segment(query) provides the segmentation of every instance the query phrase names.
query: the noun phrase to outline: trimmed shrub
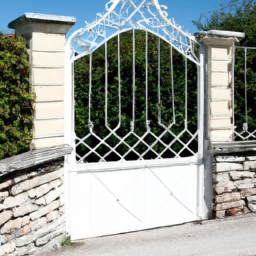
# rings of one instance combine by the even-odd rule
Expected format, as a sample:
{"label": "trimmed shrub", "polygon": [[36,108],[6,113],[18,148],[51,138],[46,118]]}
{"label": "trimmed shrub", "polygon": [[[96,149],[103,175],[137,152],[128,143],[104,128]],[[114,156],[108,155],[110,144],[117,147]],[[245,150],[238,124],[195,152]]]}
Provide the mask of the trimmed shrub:
{"label": "trimmed shrub", "polygon": [[29,66],[28,55],[26,51],[26,43],[24,39],[19,36],[11,40],[0,32],[0,159],[18,154],[26,151],[29,149],[32,138],[32,115],[33,101],[34,97],[31,91],[29,80]]}

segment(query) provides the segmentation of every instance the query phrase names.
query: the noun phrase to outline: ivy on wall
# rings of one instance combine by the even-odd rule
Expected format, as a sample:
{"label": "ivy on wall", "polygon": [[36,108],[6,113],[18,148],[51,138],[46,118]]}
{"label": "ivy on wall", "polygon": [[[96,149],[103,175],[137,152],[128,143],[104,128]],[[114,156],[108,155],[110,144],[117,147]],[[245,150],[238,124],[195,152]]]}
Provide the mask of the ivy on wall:
{"label": "ivy on wall", "polygon": [[34,95],[31,92],[29,81],[29,66],[28,55],[26,51],[26,43],[24,39],[18,36],[14,39],[6,36],[0,33],[0,159],[18,154],[28,150],[32,139],[32,107]]}
{"label": "ivy on wall", "polygon": [[[108,41],[108,50],[107,54],[108,62],[108,77],[107,96],[108,100],[107,119],[105,117],[105,46],[103,45],[94,52],[92,56],[92,83],[91,106],[91,120],[94,126],[93,132],[103,140],[110,132],[105,125],[105,120],[110,129],[114,130],[119,124],[119,95],[118,72],[118,47],[117,36]],[[135,122],[134,132],[141,137],[146,133],[146,119],[150,120],[150,126],[152,133],[159,137],[165,130],[158,124],[158,110],[159,105],[158,96],[158,38],[152,34],[148,33],[148,118],[146,118],[146,82],[146,62],[145,60],[146,36],[145,32],[136,30],[135,35],[136,46],[135,49],[136,59]],[[161,102],[162,122],[165,126],[169,126],[174,120],[172,103],[175,101],[176,124],[172,126],[171,131],[177,135],[184,130],[185,122],[185,57],[173,49],[173,60],[174,98],[172,97],[171,74],[171,49],[169,44],[161,39],[160,43],[161,49],[161,67],[160,71],[161,83]],[[133,114],[133,41],[132,30],[124,33],[120,34],[120,44],[121,106],[120,128],[115,133],[122,138],[130,132],[130,124]],[[78,137],[82,138],[89,134],[88,122],[89,116],[88,100],[89,94],[89,55],[75,61],[75,132]],[[188,60],[188,128],[193,135],[197,130],[197,68],[195,64]],[[93,149],[100,141],[92,136],[83,141]],[[121,141],[112,135],[105,141],[113,148]],[[168,132],[160,139],[167,145],[171,143],[175,138]],[[133,134],[124,141],[130,146],[134,146],[139,141]],[[89,152],[88,148],[81,143],[77,148],[77,153],[82,156]],[[161,154],[165,148],[163,144],[158,141],[153,148],[157,154]],[[144,143],[139,143],[134,149],[140,154],[146,151],[147,147]],[[123,155],[128,151],[128,147],[123,143],[116,148],[117,152]],[[99,157],[93,153],[83,160],[86,162],[95,162],[99,161]],[[102,145],[95,150],[102,156],[108,153],[109,149],[104,145]],[[170,148],[178,153],[183,147],[180,142],[175,141]],[[143,139],[148,145],[152,145],[157,139],[152,135],[148,135]],[[114,161],[121,160],[119,156],[113,153],[109,153],[106,158],[107,161]],[[143,159],[154,159],[158,156],[150,150],[144,155]],[[180,138],[185,144],[192,138],[186,131]],[[163,153],[162,158],[171,158],[176,156],[169,149]],[[127,160],[137,160],[138,156],[133,152],[124,157]],[[195,139],[190,146],[193,151],[197,153],[197,142]],[[191,152],[184,150],[180,156],[191,156]]]}

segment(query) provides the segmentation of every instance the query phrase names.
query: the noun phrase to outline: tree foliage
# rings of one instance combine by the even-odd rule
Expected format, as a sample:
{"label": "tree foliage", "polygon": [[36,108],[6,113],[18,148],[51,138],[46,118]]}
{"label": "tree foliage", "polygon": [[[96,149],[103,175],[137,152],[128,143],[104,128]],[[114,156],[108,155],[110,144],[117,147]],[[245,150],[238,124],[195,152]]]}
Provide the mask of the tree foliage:
{"label": "tree foliage", "polygon": [[[104,45],[97,49],[92,56],[92,85],[91,108],[91,120],[94,125],[93,132],[103,140],[110,132],[105,126],[105,120],[109,127],[113,130],[118,126],[119,120],[119,110],[118,63],[118,51],[117,36],[108,41],[108,50],[107,54],[108,62],[108,79],[107,94],[108,100],[107,121],[105,117],[105,49]],[[171,65],[170,58],[171,50],[169,44],[162,40],[160,41],[161,51],[161,77],[161,101],[162,123],[166,126],[170,125],[174,120],[172,103],[175,99],[176,124],[171,129],[173,133],[178,134],[184,130],[185,112],[185,58],[173,48],[174,84],[175,98],[172,98],[171,73]],[[122,138],[126,136],[130,131],[130,124],[133,114],[133,41],[132,31],[120,34],[120,52],[121,56],[120,60],[121,88],[121,126],[115,133]],[[75,61],[75,129],[76,135],[80,138],[85,137],[89,132],[88,124],[89,118],[88,114],[89,110],[88,106],[89,88],[89,55]],[[146,133],[146,114],[145,110],[146,106],[146,81],[145,38],[146,40],[145,32],[136,30],[135,38],[136,44],[135,52],[136,56],[136,71],[135,122],[135,133],[141,137]],[[158,38],[150,33],[148,36],[148,119],[150,122],[150,127],[153,134],[160,136],[164,131],[158,123]],[[188,60],[188,124],[190,131],[194,134],[197,129],[197,68],[195,64]],[[92,136],[84,141],[88,145],[93,149],[100,141]],[[113,148],[121,141],[112,135],[105,141]],[[124,141],[130,146],[134,146],[139,141],[133,134]],[[88,148],[81,143],[77,149],[77,153],[82,156],[89,152]],[[160,139],[167,145],[173,141],[174,137],[167,133]],[[139,143],[134,149],[140,154],[146,151],[147,147],[144,143]],[[123,143],[116,148],[117,152],[123,155],[128,151],[128,147]],[[102,157],[110,151],[104,144],[96,150]],[[152,145],[157,139],[152,135],[148,135],[143,139],[148,145]],[[164,149],[163,144],[159,142],[152,147],[159,155]],[[85,159],[86,162],[95,162],[99,161],[99,157],[95,154],[92,154]],[[111,153],[106,158],[107,161],[116,161],[121,159],[117,154]],[[183,146],[179,142],[175,142],[170,148],[178,153]],[[144,155],[143,159],[156,159],[156,154],[150,151]],[[170,158],[176,156],[170,150],[166,150],[162,156],[164,158]],[[137,160],[139,157],[134,153],[130,153],[124,158],[127,160]],[[181,136],[181,140],[186,143],[191,139],[191,135],[185,133]],[[195,140],[190,146],[196,153],[197,147],[197,143]],[[187,156],[192,153],[186,150],[180,155]]]}
{"label": "tree foliage", "polygon": [[[220,9],[213,11],[209,17],[202,14],[199,20],[193,22],[197,27],[200,30],[206,31],[212,29],[241,32],[245,32],[246,37],[236,45],[239,46],[256,47],[256,4],[255,0],[244,0],[240,1],[236,0],[230,0],[228,3],[222,4]],[[240,131],[246,121],[245,110],[245,70],[247,75],[247,81],[246,85],[247,89],[248,105],[248,126],[251,131],[255,130],[256,124],[256,113],[255,109],[256,95],[256,49],[248,49],[246,56],[247,60],[247,68],[245,68],[245,53],[244,49],[236,49],[235,70],[235,124]]]}
{"label": "tree foliage", "polygon": [[19,36],[12,40],[0,33],[0,109],[0,159],[21,153],[29,149],[29,146],[32,139],[32,110],[33,94],[31,94],[29,80],[29,65],[28,56],[26,52],[26,41]]}

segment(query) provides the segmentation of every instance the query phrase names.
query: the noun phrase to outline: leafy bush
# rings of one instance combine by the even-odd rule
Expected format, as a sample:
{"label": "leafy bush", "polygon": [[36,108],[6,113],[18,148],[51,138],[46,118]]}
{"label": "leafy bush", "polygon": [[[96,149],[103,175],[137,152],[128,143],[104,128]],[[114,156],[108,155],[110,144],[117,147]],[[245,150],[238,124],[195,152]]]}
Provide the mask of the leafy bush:
{"label": "leafy bush", "polygon": [[[162,122],[166,127],[174,121],[173,116],[172,100],[175,100],[176,124],[170,130],[177,135],[184,130],[185,110],[185,58],[173,48],[174,85],[175,99],[172,98],[171,74],[171,69],[170,56],[171,52],[169,44],[161,40],[161,102]],[[132,121],[133,111],[133,43],[132,31],[121,33],[120,38],[121,68],[120,66],[121,80],[121,126],[115,133],[122,138],[126,136],[130,131],[130,122]],[[103,140],[110,132],[105,126],[105,47],[103,45],[94,52],[92,56],[92,85],[91,108],[91,120],[94,126],[93,132]],[[82,138],[89,134],[88,121],[89,123],[88,108],[89,82],[89,55],[79,59],[75,63],[75,132],[78,137]],[[158,38],[152,34],[148,34],[148,120],[150,120],[150,127],[153,134],[159,136],[165,131],[158,123]],[[146,128],[145,97],[146,93],[145,86],[145,38],[146,40],[145,32],[136,30],[135,38],[136,42],[136,86],[135,133],[141,137],[146,133]],[[118,85],[118,49],[117,36],[108,41],[108,82],[107,93],[108,99],[107,124],[113,130],[117,127],[119,122]],[[197,68],[195,64],[188,60],[188,128],[194,134],[197,129]],[[93,148],[100,142],[96,137],[91,136],[85,140],[86,144]],[[105,141],[113,148],[121,141],[112,135]],[[82,144],[77,147],[77,153],[82,157],[90,150]],[[134,135],[130,135],[125,141],[129,146],[134,146],[138,140]],[[96,152],[103,156],[109,152],[109,148],[102,144],[96,151]],[[123,143],[115,149],[117,152],[123,155],[128,151],[128,147]],[[140,154],[146,151],[147,147],[144,143],[139,143],[134,149]],[[83,160],[86,162],[96,162],[101,159],[94,153]],[[167,133],[162,137],[162,141],[166,144],[172,143],[174,137]],[[107,161],[115,161],[120,160],[120,157],[114,153],[110,153],[106,158]],[[153,148],[159,155],[164,149],[163,143],[156,143]],[[147,135],[144,140],[148,145],[152,145],[156,140],[152,135]],[[177,141],[170,148],[178,153],[183,146]],[[158,156],[150,150],[144,157],[144,159],[154,159]],[[185,144],[191,139],[191,135],[184,133],[180,138]],[[134,152],[129,154],[124,158],[127,160],[136,160],[139,158]],[[176,157],[169,149],[161,156],[164,158]],[[197,150],[197,142],[195,141],[189,146],[195,153]],[[186,150],[180,155],[189,157],[192,153]]]}
{"label": "leafy bush", "polygon": [[[203,20],[203,16],[197,21],[193,23],[199,28],[197,29],[206,31],[212,29],[240,32],[245,32],[246,36],[243,40],[236,44],[239,46],[256,47],[256,28],[255,24],[256,10],[256,0],[245,0],[241,1],[235,0],[231,0],[224,4],[222,4],[220,9],[213,12],[211,16]],[[235,125],[239,128],[236,130],[241,131],[244,123],[246,122],[245,111],[245,54],[244,49],[236,49],[235,70]],[[247,53],[247,85],[248,119],[249,130],[254,131],[256,127],[256,113],[255,109],[256,95],[256,50],[250,49]]]}
{"label": "leafy bush", "polygon": [[32,111],[33,95],[31,94],[29,80],[29,65],[28,56],[26,52],[26,41],[19,36],[12,40],[0,33],[0,159],[18,154],[28,150],[32,139]]}

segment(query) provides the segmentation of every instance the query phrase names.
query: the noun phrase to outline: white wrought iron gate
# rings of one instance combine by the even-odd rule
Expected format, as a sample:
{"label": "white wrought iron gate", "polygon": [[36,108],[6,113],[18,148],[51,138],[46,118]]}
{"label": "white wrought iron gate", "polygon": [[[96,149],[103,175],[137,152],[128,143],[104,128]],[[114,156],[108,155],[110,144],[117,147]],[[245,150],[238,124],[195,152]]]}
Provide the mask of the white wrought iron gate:
{"label": "white wrought iron gate", "polygon": [[[68,39],[66,50],[65,141],[75,149],[71,156],[66,159],[67,228],[72,240],[134,231],[198,220],[203,218],[204,179],[203,156],[203,118],[204,114],[203,65],[203,55],[193,36],[186,34],[176,25],[174,20],[169,20],[165,6],[160,6],[157,0],[113,0],[106,5],[106,14],[97,14],[96,20],[77,31]],[[122,77],[128,68],[133,71],[129,81]],[[123,71],[122,67],[129,62],[128,54],[131,54],[131,65]],[[133,47],[124,54],[129,40]],[[116,54],[108,50],[114,45],[117,47]],[[190,89],[196,80],[196,93]],[[178,65],[184,68],[183,73],[176,70]],[[103,76],[93,76],[98,72],[102,72]],[[157,70],[157,78],[155,83],[154,70]],[[191,107],[193,101],[197,102],[196,106]],[[144,50],[136,48],[138,43]],[[157,43],[154,47],[154,37]],[[157,61],[153,62],[156,55]],[[112,66],[114,71],[109,71]],[[104,88],[103,95],[100,91]],[[141,64],[141,58],[145,64]],[[174,94],[180,94],[180,98]],[[161,47],[165,50],[163,54]]]}

